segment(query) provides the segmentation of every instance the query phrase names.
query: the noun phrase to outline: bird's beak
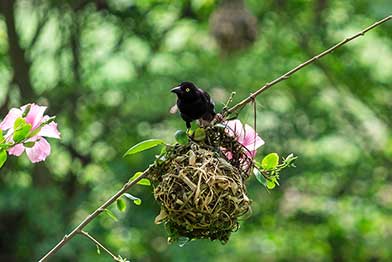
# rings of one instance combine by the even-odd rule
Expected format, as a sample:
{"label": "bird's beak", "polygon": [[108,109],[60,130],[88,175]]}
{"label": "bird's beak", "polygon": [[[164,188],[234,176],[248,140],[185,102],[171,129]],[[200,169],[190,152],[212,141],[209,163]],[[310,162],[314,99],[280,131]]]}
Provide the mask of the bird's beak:
{"label": "bird's beak", "polygon": [[176,86],[178,87],[175,87],[170,90],[172,93],[176,93],[177,94],[181,93],[181,86]]}

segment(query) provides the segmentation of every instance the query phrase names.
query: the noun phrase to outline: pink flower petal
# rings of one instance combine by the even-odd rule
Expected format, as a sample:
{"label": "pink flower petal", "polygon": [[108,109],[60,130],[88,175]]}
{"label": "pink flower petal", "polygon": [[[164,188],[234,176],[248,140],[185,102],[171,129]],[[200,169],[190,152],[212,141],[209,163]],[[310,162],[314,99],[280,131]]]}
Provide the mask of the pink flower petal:
{"label": "pink flower petal", "polygon": [[246,148],[250,151],[255,151],[261,146],[265,144],[265,142],[259,137],[257,137],[255,142],[251,144],[247,145],[246,144]]}
{"label": "pink flower petal", "polygon": [[7,130],[13,128],[15,120],[20,117],[21,117],[23,112],[20,109],[16,108],[12,108],[1,123],[0,124],[0,129],[5,130]]}
{"label": "pink flower petal", "polygon": [[261,146],[264,145],[265,142],[261,139],[251,126],[250,126],[246,124],[245,127],[245,132],[244,136],[243,145],[247,147],[250,150],[255,150]]}
{"label": "pink flower petal", "polygon": [[246,155],[250,158],[254,158],[256,154],[258,148],[264,144],[265,143],[258,135],[252,127],[246,124],[245,126],[238,120],[234,120],[226,122],[226,127],[228,134],[236,137],[237,141],[245,147],[244,150]]}
{"label": "pink flower petal", "polygon": [[38,140],[37,140],[32,148],[26,148],[26,152],[28,157],[31,161],[33,163],[44,161],[50,153],[51,152],[51,148],[49,143],[42,137],[37,137]]}
{"label": "pink flower petal", "polygon": [[25,148],[24,147],[22,144],[18,144],[12,147],[13,148],[8,149],[8,153],[11,155],[19,156],[23,153]]}
{"label": "pink flower petal", "polygon": [[60,139],[60,135],[61,135],[57,128],[57,123],[53,122],[52,122],[48,124],[44,126],[43,126],[38,134],[38,136],[50,137]]}
{"label": "pink flower petal", "polygon": [[[45,106],[39,106],[35,104],[31,104],[31,107],[25,119],[26,119],[26,122],[32,125],[32,129],[34,129],[38,127],[41,123],[43,119],[43,114],[47,107]],[[24,105],[26,106],[22,106],[21,109],[24,111],[28,105]]]}

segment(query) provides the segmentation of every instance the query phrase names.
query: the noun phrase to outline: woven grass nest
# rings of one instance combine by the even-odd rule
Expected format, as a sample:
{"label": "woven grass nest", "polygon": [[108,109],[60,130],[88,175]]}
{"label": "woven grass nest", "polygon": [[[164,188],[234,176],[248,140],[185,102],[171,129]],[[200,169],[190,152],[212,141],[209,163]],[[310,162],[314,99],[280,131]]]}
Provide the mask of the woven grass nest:
{"label": "woven grass nest", "polygon": [[[225,244],[229,239],[231,233],[239,228],[238,220],[251,211],[250,204],[245,185],[245,181],[249,176],[249,172],[253,162],[245,156],[243,146],[237,142],[235,138],[227,134],[224,127],[218,125],[205,128],[205,139],[199,142],[191,141],[185,145],[176,144],[167,148],[166,152],[160,160],[155,163],[149,176],[154,188],[154,197],[161,205],[160,214],[155,218],[155,223],[164,223],[169,235],[169,240],[174,242],[184,237],[188,239],[201,239],[219,240]],[[230,158],[227,152],[231,152]]]}

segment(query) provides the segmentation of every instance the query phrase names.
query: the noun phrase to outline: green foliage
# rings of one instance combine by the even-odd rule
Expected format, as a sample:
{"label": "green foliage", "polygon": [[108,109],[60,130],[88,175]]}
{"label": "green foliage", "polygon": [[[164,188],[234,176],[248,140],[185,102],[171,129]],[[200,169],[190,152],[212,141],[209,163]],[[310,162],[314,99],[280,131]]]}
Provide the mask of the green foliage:
{"label": "green foliage", "polygon": [[5,140],[1,129],[0,130],[0,169],[3,166],[7,159],[7,153],[5,149],[6,148],[4,144],[4,146],[2,146]]}
{"label": "green foliage", "polygon": [[35,142],[34,142],[30,141],[32,142],[27,142],[23,143],[24,147],[31,148],[35,145]]}
{"label": "green foliage", "polygon": [[[150,186],[151,184],[150,180],[146,178],[143,178],[141,179],[136,183],[142,185]],[[132,181],[139,177],[139,176],[143,174],[143,172],[136,172],[130,179],[129,181]]]}
{"label": "green foliage", "polygon": [[7,159],[7,153],[4,149],[0,149],[0,168],[3,166]]}
{"label": "green foliage", "polygon": [[113,213],[113,212],[108,209],[106,209],[105,208],[104,213],[113,220],[117,222],[118,220],[118,219]]}
{"label": "green foliage", "polygon": [[143,178],[136,183],[138,184],[148,186],[152,185],[151,184],[150,180],[146,178]]}
{"label": "green foliage", "polygon": [[13,139],[15,143],[18,143],[26,139],[32,127],[31,124],[27,123],[25,119],[23,118],[17,118],[14,124],[14,130]]}
{"label": "green foliage", "polygon": [[266,170],[272,170],[276,168],[279,162],[279,155],[276,153],[271,153],[269,154],[263,158],[261,163],[261,167]]}
{"label": "green foliage", "polygon": [[265,177],[261,174],[260,169],[256,168],[253,169],[253,174],[254,174],[258,182],[264,186],[267,187],[267,181]]}
{"label": "green foliage", "polygon": [[117,199],[116,203],[117,207],[119,210],[119,211],[124,212],[126,209],[126,203],[122,198],[118,198],[120,199]]}
{"label": "green foliage", "polygon": [[203,141],[206,137],[205,131],[204,128],[196,128],[194,132],[193,133],[193,139],[196,141]]}
{"label": "green foliage", "polygon": [[163,140],[159,139],[150,139],[141,142],[131,147],[124,155],[125,156],[126,156],[138,153],[155,147],[157,146],[164,145],[165,143]]}
{"label": "green foliage", "polygon": [[176,142],[182,145],[184,145],[188,143],[189,143],[189,139],[187,133],[185,131],[181,130],[177,130],[175,134],[175,136]]}
{"label": "green foliage", "polygon": [[253,172],[258,182],[264,186],[269,189],[274,189],[276,185],[279,185],[279,175],[282,170],[288,167],[295,167],[294,161],[298,158],[292,154],[290,154],[285,158],[281,164],[279,164],[279,155],[276,153],[270,153],[262,159],[261,163],[257,162],[254,162],[255,168],[254,166]]}

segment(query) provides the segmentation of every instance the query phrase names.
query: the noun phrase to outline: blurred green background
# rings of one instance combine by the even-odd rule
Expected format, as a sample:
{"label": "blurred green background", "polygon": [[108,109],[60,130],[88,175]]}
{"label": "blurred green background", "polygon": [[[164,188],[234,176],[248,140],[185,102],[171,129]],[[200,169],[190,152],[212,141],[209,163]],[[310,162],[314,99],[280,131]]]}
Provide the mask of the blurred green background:
{"label": "blurred green background", "polygon": [[[193,0],[175,1],[153,0],[0,0],[0,118],[4,117],[9,108],[32,102],[47,105],[49,115],[56,115],[63,140],[50,140],[52,153],[46,162],[33,166],[26,157],[11,157],[0,172],[0,261],[36,261],[87,215],[121,187],[134,172],[144,170],[154,159],[155,150],[123,159],[122,155],[132,145],[147,138],[160,138],[173,143],[175,130],[186,128],[181,118],[168,112],[176,99],[169,89],[184,80],[193,81],[212,95],[219,110],[232,91],[238,92],[233,101],[238,101],[259,87],[333,44],[392,13],[392,3],[388,0],[367,1],[313,0],[248,0]],[[247,183],[254,213],[233,235],[226,245],[205,240],[192,241],[183,247],[168,244],[163,226],[153,224],[159,209],[149,187],[136,186],[129,192],[142,198],[143,204],[139,207],[129,203],[126,212],[119,212],[114,205],[110,208],[120,220],[116,222],[102,214],[85,229],[116,253],[135,261],[392,261],[392,22],[389,22],[322,59],[266,92],[257,98],[257,130],[266,143],[258,152],[258,159],[270,152],[278,152],[283,155],[293,152],[300,157],[296,169],[287,169],[281,177],[281,187],[268,192],[252,178]],[[106,253],[98,255],[95,246],[85,238],[77,236],[54,257],[52,261],[112,261]],[[252,107],[248,106],[240,115],[241,120],[251,125],[253,120]]]}

